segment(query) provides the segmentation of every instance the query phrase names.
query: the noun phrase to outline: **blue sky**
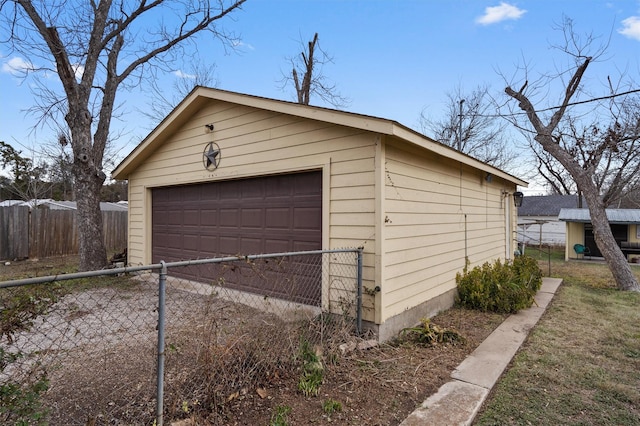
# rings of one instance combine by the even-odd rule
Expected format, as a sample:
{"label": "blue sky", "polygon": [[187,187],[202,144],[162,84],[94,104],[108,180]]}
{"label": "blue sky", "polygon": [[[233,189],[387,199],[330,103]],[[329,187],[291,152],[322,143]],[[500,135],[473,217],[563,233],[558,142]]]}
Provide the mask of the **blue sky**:
{"label": "blue sky", "polygon": [[[458,85],[469,92],[480,85],[489,85],[494,92],[502,92],[505,83],[499,71],[510,77],[524,61],[535,72],[549,72],[564,64],[565,58],[548,46],[560,42],[561,33],[552,29],[565,16],[571,17],[578,32],[591,32],[604,43],[608,40],[607,61],[591,65],[589,78],[598,83],[623,68],[640,81],[640,0],[521,0],[515,1],[483,0],[249,0],[232,20],[225,20],[224,27],[241,35],[242,42],[237,52],[225,52],[219,43],[209,39],[200,41],[200,56],[216,66],[217,88],[284,100],[294,100],[293,90],[281,91],[279,83],[283,71],[289,72],[288,58],[300,51],[300,42],[310,40],[315,32],[319,33],[321,47],[333,57],[335,63],[325,66],[323,74],[337,85],[341,94],[351,100],[348,111],[392,119],[417,130],[421,110],[436,118],[443,110],[447,92],[452,92]],[[13,75],[12,67],[18,67],[23,59],[0,50],[0,139],[17,146],[17,141],[29,147],[53,137],[45,128],[33,134],[36,119],[23,113],[33,103],[28,81],[22,82]],[[117,142],[123,147],[121,155],[126,155],[153,125],[135,111],[146,106],[144,92],[120,93],[119,101],[124,102],[123,122],[115,122],[128,133]],[[165,73],[165,87],[171,87],[171,81],[189,73],[187,64],[175,64],[175,73]],[[594,84],[594,92],[606,95],[606,88]]]}

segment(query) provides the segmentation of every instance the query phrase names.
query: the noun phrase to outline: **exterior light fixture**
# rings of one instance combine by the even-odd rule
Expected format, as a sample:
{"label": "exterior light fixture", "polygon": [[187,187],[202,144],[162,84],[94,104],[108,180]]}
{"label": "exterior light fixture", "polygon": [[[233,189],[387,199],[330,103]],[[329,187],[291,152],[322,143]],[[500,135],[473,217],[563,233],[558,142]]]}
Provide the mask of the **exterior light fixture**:
{"label": "exterior light fixture", "polygon": [[513,195],[515,207],[521,207],[523,202],[524,196],[523,192],[517,191],[513,193]]}

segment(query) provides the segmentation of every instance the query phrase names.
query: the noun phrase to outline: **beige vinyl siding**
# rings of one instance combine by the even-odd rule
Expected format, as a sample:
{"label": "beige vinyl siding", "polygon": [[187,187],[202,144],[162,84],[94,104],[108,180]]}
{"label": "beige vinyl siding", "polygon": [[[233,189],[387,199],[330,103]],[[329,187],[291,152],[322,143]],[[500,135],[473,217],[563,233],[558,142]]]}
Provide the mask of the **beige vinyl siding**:
{"label": "beige vinyl siding", "polygon": [[[372,145],[367,158],[354,158],[352,152],[342,151],[336,155],[332,155],[330,191],[330,244],[332,248],[345,247],[364,247],[363,266],[363,286],[369,288],[375,287],[374,258],[373,253],[375,248],[373,242],[375,231],[374,225],[375,217],[374,156],[376,148]],[[370,321],[375,321],[375,303],[372,297],[365,294],[363,298],[363,320]],[[341,301],[331,301],[333,306],[341,306]],[[373,135],[369,135],[373,143]]]}
{"label": "beige vinyl siding", "polygon": [[567,242],[565,248],[565,260],[572,259],[576,259],[577,255],[573,248],[575,244],[584,244],[584,224],[575,222],[565,222],[567,229]]}
{"label": "beige vinyl siding", "polygon": [[[151,260],[150,238],[151,226],[150,191],[152,187],[214,181],[304,170],[323,169],[328,176],[329,188],[324,189],[325,214],[323,218],[327,235],[323,237],[329,248],[365,246],[364,280],[373,280],[373,249],[371,241],[374,236],[374,187],[373,176],[376,135],[365,131],[325,123],[243,106],[232,106],[219,102],[212,102],[198,112],[187,122],[179,128],[129,176],[130,208],[129,250],[130,262],[134,264],[147,263]],[[220,167],[214,171],[207,171],[202,164],[202,152],[209,141],[215,141],[221,149]],[[215,128],[212,133],[205,133],[205,126],[212,122]],[[373,309],[369,314],[365,313],[365,320],[373,320]]]}
{"label": "beige vinyl siding", "polygon": [[455,288],[455,274],[464,268],[465,242],[465,213],[466,223],[467,253],[472,266],[488,260],[505,256],[505,221],[504,206],[501,202],[501,188],[498,182],[487,183],[479,171],[463,166],[461,175],[460,164],[428,152],[411,149],[400,149],[396,144],[390,143],[385,146],[385,211],[384,274],[382,320],[401,313],[405,310]]}

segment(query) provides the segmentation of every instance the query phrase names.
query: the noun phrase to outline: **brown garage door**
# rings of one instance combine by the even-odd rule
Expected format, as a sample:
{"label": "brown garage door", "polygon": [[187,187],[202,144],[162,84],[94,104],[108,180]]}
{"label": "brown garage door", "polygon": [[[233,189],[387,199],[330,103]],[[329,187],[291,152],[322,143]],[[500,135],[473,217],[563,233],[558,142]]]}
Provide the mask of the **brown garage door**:
{"label": "brown garage door", "polygon": [[[152,189],[152,262],[197,259],[213,257],[314,250],[321,249],[322,207],[322,175],[320,171],[216,182],[210,183]],[[246,290],[258,290],[263,294],[278,294],[277,285],[245,278],[249,275],[245,271],[235,277],[225,274],[225,283]],[[319,273],[304,267],[305,275],[318,275],[314,279],[316,288],[310,292],[308,279],[302,280],[298,294],[293,298],[305,303],[319,304]],[[202,280],[202,267],[197,273],[193,269],[177,272],[186,277]],[[211,273],[205,279],[217,280],[220,271],[210,267]],[[311,261],[320,265],[317,260],[299,260],[295,263]]]}

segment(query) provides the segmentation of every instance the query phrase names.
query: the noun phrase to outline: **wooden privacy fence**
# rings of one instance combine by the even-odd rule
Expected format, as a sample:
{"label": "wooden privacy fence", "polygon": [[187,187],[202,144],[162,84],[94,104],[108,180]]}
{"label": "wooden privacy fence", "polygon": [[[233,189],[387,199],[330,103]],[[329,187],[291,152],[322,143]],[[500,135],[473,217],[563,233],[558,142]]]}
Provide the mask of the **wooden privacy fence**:
{"label": "wooden privacy fence", "polygon": [[[30,209],[21,205],[20,207],[0,207],[0,259],[42,258],[60,255],[78,254],[78,241],[77,210]],[[127,211],[102,211],[105,245],[108,252],[121,251],[127,247]]]}

